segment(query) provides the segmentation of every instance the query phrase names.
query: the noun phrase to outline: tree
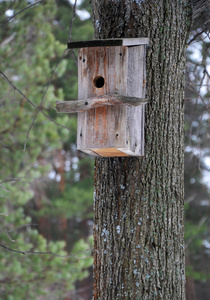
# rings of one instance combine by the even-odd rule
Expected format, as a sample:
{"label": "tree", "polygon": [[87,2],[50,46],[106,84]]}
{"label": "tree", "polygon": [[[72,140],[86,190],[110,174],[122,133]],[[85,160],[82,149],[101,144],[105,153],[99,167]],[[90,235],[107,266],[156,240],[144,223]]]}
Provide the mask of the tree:
{"label": "tree", "polygon": [[97,159],[95,164],[94,237],[94,299],[185,299],[185,256],[183,215],[184,205],[183,175],[184,171],[184,103],[185,73],[185,52],[192,19],[191,1],[154,1],[116,1],[92,0],[95,38],[139,37],[150,37],[150,42],[147,53],[147,97],[151,101],[146,107],[145,142],[145,156],[141,158],[119,158]]}

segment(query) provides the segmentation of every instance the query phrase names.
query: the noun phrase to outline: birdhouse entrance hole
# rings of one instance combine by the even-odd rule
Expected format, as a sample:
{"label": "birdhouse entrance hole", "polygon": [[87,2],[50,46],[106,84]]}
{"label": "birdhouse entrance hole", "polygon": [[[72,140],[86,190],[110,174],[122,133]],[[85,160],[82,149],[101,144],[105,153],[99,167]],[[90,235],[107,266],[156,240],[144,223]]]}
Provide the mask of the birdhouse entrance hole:
{"label": "birdhouse entrance hole", "polygon": [[104,77],[100,75],[98,76],[96,76],[93,81],[93,83],[94,87],[98,88],[102,88],[104,86],[105,82]]}

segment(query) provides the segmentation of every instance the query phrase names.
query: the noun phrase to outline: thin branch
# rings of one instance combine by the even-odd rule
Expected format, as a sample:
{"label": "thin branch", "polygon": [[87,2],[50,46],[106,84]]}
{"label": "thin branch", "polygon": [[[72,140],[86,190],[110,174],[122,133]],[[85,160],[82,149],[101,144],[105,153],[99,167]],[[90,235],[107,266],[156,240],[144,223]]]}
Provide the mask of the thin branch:
{"label": "thin branch", "polygon": [[10,241],[12,242],[16,242],[16,240],[13,240],[9,234],[8,231],[6,234]]}
{"label": "thin branch", "polygon": [[[76,17],[76,12],[77,0],[75,0],[73,7],[73,16],[70,22],[69,31],[68,43],[69,42],[71,42],[72,38],[72,29],[73,23]],[[71,49],[71,52],[73,56],[74,60],[76,63],[77,66],[77,57],[73,49]]]}
{"label": "thin branch", "polygon": [[[34,108],[36,108],[35,116],[34,117],[27,133],[26,139],[24,145],[24,150],[25,152],[26,148],[30,132],[40,111],[51,121],[57,125],[61,126],[64,128],[70,130],[64,126],[61,125],[56,122],[44,113],[42,109],[41,108],[44,101],[45,96],[48,90],[55,72],[58,66],[63,59],[68,49],[65,49],[65,50],[62,56],[56,65],[51,75],[50,80],[49,80],[46,88],[41,100],[39,107],[38,107],[31,102],[19,89],[15,87],[12,83],[6,76],[3,72],[0,71],[0,73],[14,89],[18,91]],[[77,0],[75,0],[75,2],[73,6],[73,16],[70,23],[69,32],[69,43],[71,40],[71,34],[73,22],[76,17],[76,10]],[[38,4],[43,4],[45,0],[42,0],[30,5],[17,13],[13,16],[7,19],[6,23],[22,12]],[[71,51],[73,55],[75,61],[77,62],[77,59],[75,54],[74,51]]]}
{"label": "thin branch", "polygon": [[186,203],[190,203],[190,202],[195,200],[196,198],[196,196],[192,195],[186,199],[185,202]]}
{"label": "thin branch", "polygon": [[[48,83],[45,91],[42,97],[39,107],[41,107],[43,103],[45,96],[48,90],[55,72],[58,66],[63,59],[67,51],[70,51],[67,49],[66,48],[62,56],[56,65],[51,75],[50,79]],[[69,31],[69,37],[68,41],[70,42],[72,38],[71,34],[72,30],[73,22],[75,20],[76,16],[76,10],[77,0],[75,0],[75,2],[73,6],[73,16],[70,22]],[[39,110],[38,109],[35,113],[35,115],[27,133],[26,139],[24,145],[24,152],[26,149],[27,143],[29,136],[31,130],[34,124],[39,112]],[[77,58],[75,53],[73,50],[71,51],[75,61],[76,61],[77,64]]]}
{"label": "thin branch", "polygon": [[15,17],[28,9],[29,9],[39,4],[43,4],[46,0],[42,0],[37,2],[36,2],[32,4],[31,4],[23,9],[16,13],[12,16],[8,18],[4,21],[1,23],[0,24],[1,25],[8,23],[10,21],[15,18]]}
{"label": "thin branch", "polygon": [[1,70],[0,73],[3,77],[10,85],[10,86],[26,99],[34,108],[38,110],[49,120],[56,125],[66,129],[70,131],[70,129],[58,123],[48,116],[41,108],[36,106],[31,100],[16,87],[8,78]]}
{"label": "thin branch", "polygon": [[[58,66],[61,62],[68,51],[68,48],[66,48],[63,53],[61,57],[53,70],[50,78],[48,82],[47,86],[43,95],[42,96],[42,97],[39,107],[42,107],[43,102],[46,94],[52,81],[54,74]],[[39,110],[38,107],[35,113],[35,115],[31,124],[27,133],[26,139],[24,145],[24,152],[26,149],[26,147],[30,132],[34,124],[39,112],[40,112],[40,108]]]}
{"label": "thin branch", "polygon": [[[206,28],[205,28],[196,34],[194,36],[188,43],[187,46],[189,46],[192,42],[196,40],[197,37],[201,35],[201,34],[205,32]],[[207,37],[207,33],[206,36],[203,40]]]}
{"label": "thin branch", "polygon": [[7,148],[9,146],[7,145],[1,140],[0,139],[0,144],[2,144],[2,146]]}
{"label": "thin branch", "polygon": [[189,246],[199,233],[199,231],[208,218],[209,217],[204,216],[200,221],[198,225],[198,229],[197,227],[198,233],[191,237],[191,239],[189,239],[189,240],[186,244],[186,248],[185,246],[186,250]]}
{"label": "thin branch", "polygon": [[16,182],[17,182],[21,180],[27,178],[25,177],[16,177],[12,178],[6,179],[0,182],[0,185],[3,183],[13,182],[11,183]]}
{"label": "thin branch", "polygon": [[13,231],[19,230],[21,228],[31,226],[38,226],[38,224],[26,224],[22,225],[18,227],[14,228],[16,227],[11,228],[10,230],[6,230],[0,231],[0,233],[5,233],[11,242],[16,242],[16,240],[13,240],[9,233]]}
{"label": "thin branch", "polygon": [[78,65],[77,61],[77,57],[74,50],[72,48],[70,51],[73,57],[76,64],[77,65]]}
{"label": "thin branch", "polygon": [[38,224],[26,224],[16,227],[14,227],[8,230],[4,230],[0,231],[0,233],[10,233],[8,232],[16,231],[22,228],[30,226],[38,226]]}
{"label": "thin branch", "polygon": [[0,194],[1,199],[2,198],[5,198],[7,200],[11,200],[4,195]]}
{"label": "thin branch", "polygon": [[209,108],[206,104],[204,99],[199,93],[195,87],[194,87],[192,82],[190,82],[188,88],[190,90],[194,92],[195,92],[195,93],[197,97],[198,98],[203,102],[204,106],[208,112],[209,110]]}
{"label": "thin branch", "polygon": [[205,9],[209,3],[209,0],[192,0],[192,11],[193,13],[192,18],[193,20],[197,18]]}
{"label": "thin branch", "polygon": [[199,19],[196,19],[196,21],[199,25],[200,27],[204,29],[204,31],[208,37],[209,38],[210,38],[209,33],[209,31],[206,25],[209,23],[209,20],[204,23],[204,24],[199,21]]}
{"label": "thin branch", "polygon": [[7,190],[5,186],[1,184],[0,183],[0,188],[4,190],[5,192],[9,192],[9,190]]}
{"label": "thin branch", "polygon": [[11,10],[16,1],[17,0],[13,0],[13,3],[8,7],[6,11],[2,12],[0,15],[0,16],[4,15],[7,10],[10,10]]}
{"label": "thin branch", "polygon": [[34,254],[45,255],[49,254],[57,257],[66,258],[73,257],[79,259],[83,259],[88,257],[79,257],[76,255],[91,251],[91,249],[86,250],[81,252],[78,252],[78,253],[74,255],[75,254],[67,255],[59,255],[54,253],[50,251],[45,252],[35,251],[30,251],[32,250],[26,251],[21,251],[12,249],[2,244],[0,244],[0,248],[1,247],[9,251],[22,254]]}
{"label": "thin branch", "polygon": [[73,23],[76,17],[76,10],[77,0],[75,0],[75,2],[73,6],[73,16],[70,22],[69,31],[69,37],[68,42],[71,42],[72,38],[71,32],[72,34],[72,29]]}

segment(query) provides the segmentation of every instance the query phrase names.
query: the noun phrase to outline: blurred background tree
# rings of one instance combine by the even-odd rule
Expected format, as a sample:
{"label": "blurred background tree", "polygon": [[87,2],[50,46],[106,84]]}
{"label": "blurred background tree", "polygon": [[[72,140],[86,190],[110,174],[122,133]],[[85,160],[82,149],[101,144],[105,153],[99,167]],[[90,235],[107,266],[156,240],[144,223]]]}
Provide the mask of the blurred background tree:
{"label": "blurred background tree", "polygon": [[[66,52],[55,71],[55,67],[64,53],[69,36],[70,23],[74,15],[73,1],[64,0],[50,1],[20,1],[0,0],[0,60],[1,64],[0,101],[1,114],[0,123],[0,160],[1,164],[0,173],[0,207],[1,227],[0,244],[16,250],[49,251],[61,255],[76,253],[89,249],[90,250],[79,255],[86,258],[60,258],[52,255],[18,254],[1,248],[0,257],[0,284],[1,299],[92,299],[92,259],[90,254],[92,246],[92,216],[94,159],[76,150],[76,114],[57,114],[54,109],[55,99],[64,100],[77,99],[77,66],[71,52]],[[210,44],[209,31],[210,10],[207,6],[205,12],[198,16],[194,21],[187,51],[186,92],[186,141],[185,170],[187,275],[187,298],[191,300],[196,299],[210,299],[210,261],[210,240],[209,236],[210,224],[210,180],[209,121],[210,61],[209,54]],[[77,2],[76,16],[72,28],[72,40],[88,40],[93,38],[93,27],[91,21],[91,8],[88,0]],[[26,97],[38,107],[44,94],[44,100],[40,109],[56,122],[68,128],[68,130],[53,123],[40,112],[30,132],[26,150],[23,151],[28,131],[35,114],[35,108],[27,101]],[[16,230],[12,228],[28,224],[38,224],[38,226],[24,226]],[[16,15],[20,11],[30,5],[34,6]],[[54,73],[51,83],[47,85],[53,71]]]}
{"label": "blurred background tree", "polygon": [[210,151],[209,128],[210,120],[209,116],[210,102],[210,4],[206,6],[205,10],[194,19],[192,26],[191,34],[189,38],[189,46],[187,50],[186,90],[185,113],[185,181],[186,218],[185,225],[187,268],[187,300],[210,299],[210,225]]}
{"label": "blurred background tree", "polygon": [[[1,165],[0,172],[1,182],[0,191],[1,197],[0,208],[1,218],[1,244],[11,249],[23,251],[50,251],[59,255],[73,254],[89,249],[89,251],[69,258],[61,258],[50,255],[25,255],[9,252],[2,248],[0,253],[1,285],[0,289],[1,299],[72,299],[76,284],[82,293],[89,294],[77,282],[88,276],[92,261],[91,252],[92,246],[91,229],[93,188],[93,161],[76,151],[76,115],[57,115],[54,109],[55,100],[77,99],[77,67],[70,53],[66,53],[56,69],[50,85],[45,96],[41,110],[56,121],[69,129],[65,129],[51,122],[40,112],[30,132],[26,150],[23,151],[28,131],[34,117],[35,110],[26,99],[27,98],[38,107],[48,86],[48,82],[55,67],[64,53],[69,34],[70,22],[73,16],[73,7],[70,1],[44,1],[18,14],[23,9],[36,3],[36,1],[22,1],[0,1],[0,21],[1,25],[0,38],[1,80],[0,89],[1,97],[0,140],[1,146],[0,157]],[[93,31],[86,2],[79,4],[71,35],[73,39],[92,39]],[[15,227],[33,223],[39,226],[27,226],[11,231]],[[17,89],[12,88],[10,81]]]}

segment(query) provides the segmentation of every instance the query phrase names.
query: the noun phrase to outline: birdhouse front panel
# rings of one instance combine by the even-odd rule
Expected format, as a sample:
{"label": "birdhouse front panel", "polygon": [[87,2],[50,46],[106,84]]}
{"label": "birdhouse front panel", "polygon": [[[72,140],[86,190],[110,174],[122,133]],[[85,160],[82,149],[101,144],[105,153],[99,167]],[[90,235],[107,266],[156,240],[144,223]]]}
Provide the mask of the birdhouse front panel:
{"label": "birdhouse front panel", "polygon": [[[139,45],[130,47],[123,46],[105,47],[96,47],[80,48],[78,55],[78,100],[84,100],[93,97],[99,97],[105,95],[120,95],[132,97],[144,98],[146,78],[145,69],[145,45]],[[123,105],[119,102],[119,105],[107,105],[83,111],[78,113],[77,142],[77,148],[82,151],[97,156],[142,156],[144,152],[144,105],[139,106]]]}

